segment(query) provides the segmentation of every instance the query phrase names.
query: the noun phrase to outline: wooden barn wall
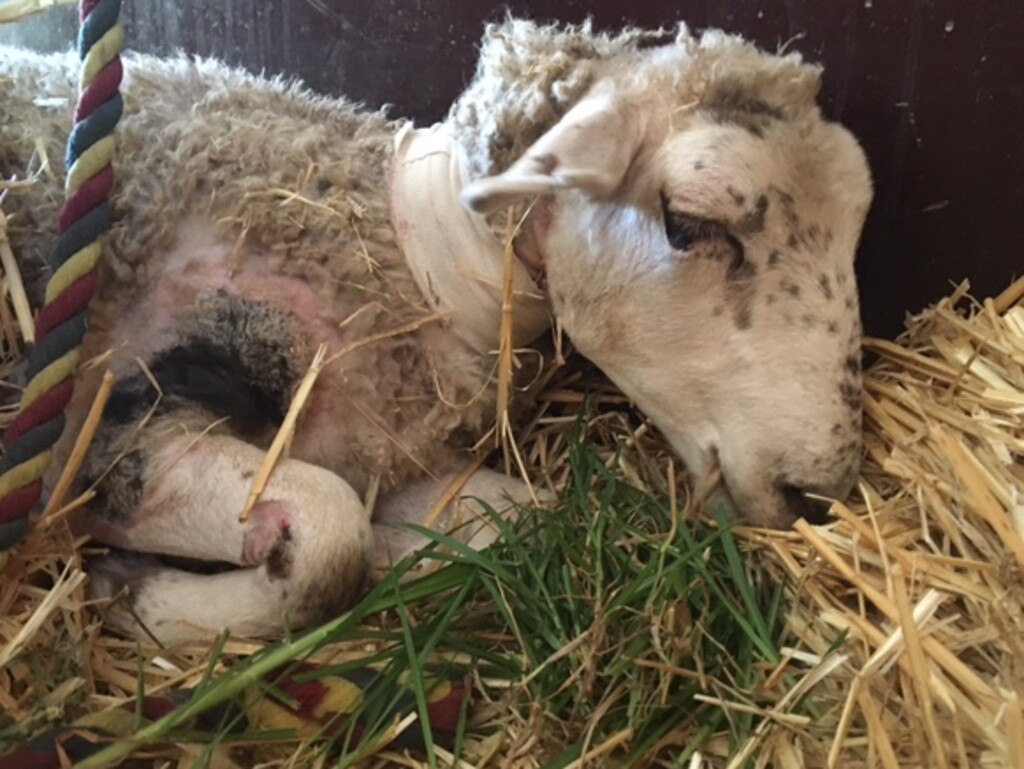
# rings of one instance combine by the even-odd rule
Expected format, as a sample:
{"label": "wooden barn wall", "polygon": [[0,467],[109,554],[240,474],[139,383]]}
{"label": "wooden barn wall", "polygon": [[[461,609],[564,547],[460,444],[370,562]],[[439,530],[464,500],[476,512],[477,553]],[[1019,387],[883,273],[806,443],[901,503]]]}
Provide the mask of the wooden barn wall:
{"label": "wooden barn wall", "polygon": [[[944,295],[952,282],[968,276],[978,294],[997,292],[1024,267],[1024,129],[1024,7],[1022,0],[650,0],[522,0],[506,3],[464,0],[124,0],[129,45],[139,50],[165,54],[177,50],[216,56],[251,69],[299,76],[317,91],[347,95],[375,107],[389,103],[394,113],[427,122],[440,118],[473,70],[476,44],[484,21],[499,19],[506,9],[540,18],[577,22],[590,15],[601,29],[631,23],[657,27],[685,18],[692,27],[717,26],[744,34],[768,48],[785,41],[826,66],[823,100],[827,114],[849,126],[861,138],[871,162],[878,192],[858,258],[864,318],[868,333],[889,335],[900,330],[903,316]],[[62,8],[0,30],[0,40],[45,49],[65,48],[76,28],[72,9]]]}

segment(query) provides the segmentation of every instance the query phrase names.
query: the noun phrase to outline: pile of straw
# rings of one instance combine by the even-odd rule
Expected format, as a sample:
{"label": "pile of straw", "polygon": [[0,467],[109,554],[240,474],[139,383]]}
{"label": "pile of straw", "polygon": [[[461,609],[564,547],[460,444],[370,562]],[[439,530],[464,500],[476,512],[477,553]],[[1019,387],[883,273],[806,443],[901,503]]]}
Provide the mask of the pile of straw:
{"label": "pile of straw", "polygon": [[[957,767],[1024,767],[1024,365],[1024,279],[980,305],[969,298],[966,285],[908,322],[907,332],[896,342],[867,340],[866,350],[878,357],[865,376],[866,461],[856,501],[833,505],[834,522],[821,528],[800,523],[792,533],[735,528],[733,532],[753,582],[786,585],[781,594],[782,644],[778,661],[760,671],[758,692],[710,687],[692,701],[753,720],[740,743],[712,730],[687,757],[689,767]],[[198,683],[264,646],[260,643],[231,640],[213,655],[213,644],[170,649],[144,647],[106,632],[85,599],[81,548],[59,516],[36,529],[7,565],[0,586],[0,752],[50,725],[130,703],[142,686],[149,694]],[[586,393],[599,393],[585,433],[592,449],[614,475],[643,493],[671,501],[672,526],[691,527],[694,513],[675,463],[662,439],[598,375],[563,369],[551,373],[533,419],[516,436],[512,466],[522,468],[543,486],[573,483],[568,433],[584,414]],[[478,677],[484,692],[474,728],[482,729],[457,766],[539,766],[558,746],[538,703],[531,710]],[[30,332],[14,261],[5,257],[0,322],[5,389],[20,363],[24,340]],[[244,761],[226,739],[210,753],[212,767],[296,766],[297,737],[247,747]],[[703,674],[646,648],[631,664],[654,673],[636,684],[669,688]],[[627,729],[592,737],[582,758],[563,765],[614,765],[635,734]],[[191,743],[145,745],[146,766],[190,766],[203,751]],[[335,640],[314,656],[334,662],[359,658],[377,647],[364,640]],[[417,757],[380,752],[366,766],[424,766]],[[697,723],[674,731],[664,743],[684,747],[699,732]],[[663,751],[643,765],[669,765]],[[12,407],[5,407],[0,423],[10,422]],[[487,737],[487,720],[502,727]]]}

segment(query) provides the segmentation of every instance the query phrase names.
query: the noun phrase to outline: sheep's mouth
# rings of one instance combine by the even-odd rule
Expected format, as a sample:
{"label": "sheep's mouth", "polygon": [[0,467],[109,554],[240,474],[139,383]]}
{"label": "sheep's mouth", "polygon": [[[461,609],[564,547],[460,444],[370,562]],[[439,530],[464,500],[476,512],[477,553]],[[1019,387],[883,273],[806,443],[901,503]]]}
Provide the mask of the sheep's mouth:
{"label": "sheep's mouth", "polygon": [[[712,511],[722,507],[732,518],[757,526],[781,530],[791,529],[797,521],[802,519],[813,525],[823,525],[829,522],[828,515],[831,505],[827,499],[787,482],[778,481],[766,487],[758,498],[749,499],[749,495],[738,497],[718,461],[717,452],[712,452],[713,464],[700,483],[699,506]],[[741,504],[741,498],[750,504]]]}

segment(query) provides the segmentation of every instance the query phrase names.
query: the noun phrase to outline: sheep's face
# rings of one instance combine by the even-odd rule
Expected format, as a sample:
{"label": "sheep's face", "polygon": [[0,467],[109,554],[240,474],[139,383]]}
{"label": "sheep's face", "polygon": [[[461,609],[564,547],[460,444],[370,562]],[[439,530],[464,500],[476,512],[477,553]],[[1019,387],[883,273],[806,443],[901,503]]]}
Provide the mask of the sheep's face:
{"label": "sheep's face", "polygon": [[642,100],[621,100],[606,92],[582,102],[505,174],[481,181],[466,191],[469,203],[481,211],[542,192],[517,247],[525,260],[543,262],[555,314],[578,348],[638,404],[667,437],[699,483],[719,467],[723,487],[741,514],[759,524],[784,527],[811,510],[804,493],[843,498],[856,480],[861,449],[860,329],[853,260],[872,192],[864,154],[850,134],[809,108],[792,113],[749,99],[732,109],[681,109],[649,91]]}

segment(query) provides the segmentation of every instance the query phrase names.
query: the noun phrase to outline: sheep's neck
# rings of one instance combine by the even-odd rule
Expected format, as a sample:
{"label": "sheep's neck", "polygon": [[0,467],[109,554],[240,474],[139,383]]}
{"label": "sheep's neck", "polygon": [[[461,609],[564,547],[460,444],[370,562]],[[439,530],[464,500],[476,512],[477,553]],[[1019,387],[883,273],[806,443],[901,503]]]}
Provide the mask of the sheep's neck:
{"label": "sheep's neck", "polygon": [[[460,198],[464,177],[460,155],[443,123],[427,129],[405,128],[397,134],[391,190],[392,218],[400,246],[423,297],[434,311],[447,315],[454,334],[480,353],[489,354],[499,349],[503,309],[504,245],[492,232],[484,218],[465,209]],[[519,260],[512,260],[512,295],[513,343],[519,348],[534,340],[551,325],[548,301]]]}

